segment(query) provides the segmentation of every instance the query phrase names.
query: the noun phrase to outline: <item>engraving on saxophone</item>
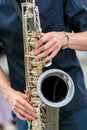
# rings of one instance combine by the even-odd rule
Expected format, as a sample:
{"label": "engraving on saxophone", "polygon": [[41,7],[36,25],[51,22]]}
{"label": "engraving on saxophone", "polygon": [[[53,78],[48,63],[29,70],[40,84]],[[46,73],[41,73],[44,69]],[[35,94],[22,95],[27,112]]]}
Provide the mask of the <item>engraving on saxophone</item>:
{"label": "engraving on saxophone", "polygon": [[24,3],[22,3],[22,12],[23,30],[24,50],[24,54],[25,70],[25,74],[26,88],[25,92],[28,98],[27,97],[27,102],[31,104],[34,108],[34,109],[37,114],[37,119],[34,121],[27,121],[28,123],[28,130],[59,130],[59,107],[66,105],[72,98],[74,94],[74,85],[72,80],[69,75],[64,72],[63,71],[54,69],[46,71],[47,72],[42,73],[42,68],[44,67],[48,67],[53,62],[49,61],[48,63],[45,63],[43,59],[38,60],[40,61],[35,60],[35,54],[34,49],[35,51],[35,46],[38,42],[38,40],[41,36],[41,32],[42,32],[40,24],[39,12],[38,8],[35,4],[35,0],[26,0],[26,2]]}

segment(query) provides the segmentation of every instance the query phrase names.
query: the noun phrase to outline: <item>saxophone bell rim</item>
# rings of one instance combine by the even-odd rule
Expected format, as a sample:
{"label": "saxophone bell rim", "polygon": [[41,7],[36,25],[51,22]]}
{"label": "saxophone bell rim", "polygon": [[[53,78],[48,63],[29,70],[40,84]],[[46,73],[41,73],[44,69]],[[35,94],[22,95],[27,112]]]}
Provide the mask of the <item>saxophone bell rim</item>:
{"label": "saxophone bell rim", "polygon": [[[51,107],[55,107],[56,108],[64,106],[68,104],[72,99],[74,95],[75,87],[74,89],[74,84],[70,76],[65,72],[61,70],[57,69],[52,69],[48,70],[43,73],[42,74],[39,78],[37,84],[37,91],[39,96],[43,102],[47,105]],[[63,100],[58,102],[54,102],[50,101],[47,99],[46,98],[41,91],[41,85],[44,79],[45,79],[50,76],[52,75],[54,76],[58,76],[62,79],[65,80],[65,81],[68,86],[68,91],[66,96]],[[67,78],[67,82],[65,79],[62,78],[66,77]],[[50,90],[49,91],[50,93]]]}

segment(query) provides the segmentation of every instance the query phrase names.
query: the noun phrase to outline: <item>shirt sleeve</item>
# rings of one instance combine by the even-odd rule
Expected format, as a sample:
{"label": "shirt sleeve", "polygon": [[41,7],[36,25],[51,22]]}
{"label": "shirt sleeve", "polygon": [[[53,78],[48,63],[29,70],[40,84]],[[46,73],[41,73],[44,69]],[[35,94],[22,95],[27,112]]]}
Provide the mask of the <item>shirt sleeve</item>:
{"label": "shirt sleeve", "polygon": [[73,31],[76,32],[87,31],[87,4],[85,0],[66,0],[65,9],[65,22],[70,25]]}

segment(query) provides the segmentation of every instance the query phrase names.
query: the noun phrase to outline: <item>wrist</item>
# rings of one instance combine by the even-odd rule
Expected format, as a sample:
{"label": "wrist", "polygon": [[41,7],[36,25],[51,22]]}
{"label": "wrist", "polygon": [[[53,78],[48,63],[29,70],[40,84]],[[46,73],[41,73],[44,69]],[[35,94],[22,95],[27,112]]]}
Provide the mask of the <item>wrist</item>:
{"label": "wrist", "polygon": [[11,93],[15,91],[9,86],[8,86],[6,90],[4,88],[3,92],[2,92],[6,100],[9,100]]}
{"label": "wrist", "polygon": [[68,48],[69,44],[69,37],[68,32],[64,32],[66,31],[62,32],[64,33],[65,37],[66,38],[65,43],[62,47],[62,49],[64,49]]}

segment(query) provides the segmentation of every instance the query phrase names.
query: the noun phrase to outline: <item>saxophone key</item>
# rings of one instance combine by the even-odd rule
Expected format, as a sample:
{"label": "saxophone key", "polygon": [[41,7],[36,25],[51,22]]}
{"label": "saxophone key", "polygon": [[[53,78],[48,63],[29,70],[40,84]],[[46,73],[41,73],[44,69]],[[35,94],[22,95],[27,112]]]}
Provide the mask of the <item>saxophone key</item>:
{"label": "saxophone key", "polygon": [[26,12],[25,16],[31,19],[32,17],[33,19],[33,14],[30,12]]}
{"label": "saxophone key", "polygon": [[37,90],[38,89],[34,88],[31,90],[31,95],[35,97],[39,96],[38,95]]}
{"label": "saxophone key", "polygon": [[29,57],[35,56],[35,51],[31,51],[30,53],[29,51]]}
{"label": "saxophone key", "polygon": [[39,66],[40,62],[35,59],[34,58],[31,62],[32,65],[35,66]]}
{"label": "saxophone key", "polygon": [[33,4],[29,2],[27,4],[27,8],[26,6],[27,10],[30,10],[33,6]]}
{"label": "saxophone key", "polygon": [[[35,100],[31,100],[31,105],[34,107],[36,107],[40,104],[38,103],[42,103],[41,102],[39,99],[36,103]],[[35,99],[35,98],[34,97],[34,99]]]}
{"label": "saxophone key", "polygon": [[[28,40],[29,44],[33,47],[35,47],[35,46],[38,42],[37,38],[32,38]],[[30,41],[29,42],[29,40],[30,40]]]}

